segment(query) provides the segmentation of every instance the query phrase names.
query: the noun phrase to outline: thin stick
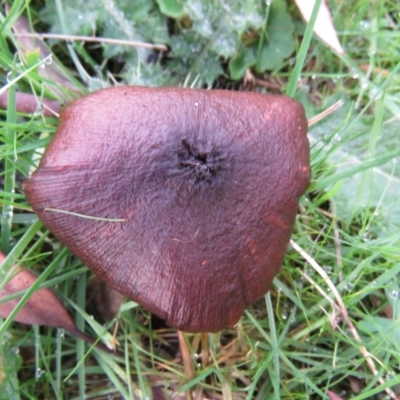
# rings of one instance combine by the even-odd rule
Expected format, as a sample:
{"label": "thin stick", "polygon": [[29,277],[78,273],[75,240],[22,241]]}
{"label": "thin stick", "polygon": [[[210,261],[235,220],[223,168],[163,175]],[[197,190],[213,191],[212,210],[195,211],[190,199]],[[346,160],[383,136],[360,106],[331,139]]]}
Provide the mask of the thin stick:
{"label": "thin stick", "polygon": [[57,39],[67,41],[79,41],[99,43],[111,44],[146,48],[163,51],[167,51],[168,47],[164,45],[158,44],[153,44],[134,41],[114,39],[110,38],[104,38],[88,36],[84,36],[68,35],[60,34],[38,33],[16,33],[15,36],[18,37],[29,37],[41,39]]}
{"label": "thin stick", "polygon": [[309,127],[320,121],[320,120],[324,118],[335,111],[337,109],[341,107],[344,103],[342,100],[339,100],[331,106],[319,114],[312,118],[308,120],[308,127]]}
{"label": "thin stick", "polygon": [[[338,290],[322,267],[306,252],[294,241],[290,240],[291,245],[318,273],[324,280],[330,289],[335,298],[338,310],[349,328],[354,338],[359,344],[359,349],[361,353],[365,358],[370,369],[374,376],[378,376],[378,371],[373,360],[371,355],[362,343],[362,341],[354,325],[350,319],[344,303]],[[398,398],[394,392],[390,388],[386,388],[385,391],[392,399],[398,400]],[[384,378],[380,377],[377,379],[381,385],[385,384]]]}
{"label": "thin stick", "polygon": [[278,83],[270,82],[263,80],[259,79],[255,79],[254,82],[259,86],[270,89],[281,90],[282,88],[282,84]]}

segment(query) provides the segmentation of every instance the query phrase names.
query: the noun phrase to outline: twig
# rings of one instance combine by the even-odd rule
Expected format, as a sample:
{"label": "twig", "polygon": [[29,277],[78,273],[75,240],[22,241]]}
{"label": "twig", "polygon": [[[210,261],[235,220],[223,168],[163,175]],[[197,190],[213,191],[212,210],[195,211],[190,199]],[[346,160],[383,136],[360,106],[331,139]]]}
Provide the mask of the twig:
{"label": "twig", "polygon": [[279,83],[276,83],[258,79],[252,73],[250,68],[246,68],[245,75],[243,80],[245,86],[250,85],[252,88],[255,84],[256,85],[269,89],[281,90],[283,85]]}
{"label": "twig", "polygon": [[29,37],[43,39],[57,39],[67,41],[79,41],[99,43],[111,44],[146,48],[163,51],[167,51],[168,47],[164,45],[158,44],[153,44],[134,41],[126,40],[121,40],[117,39],[86,36],[66,35],[62,34],[36,33],[16,33],[15,36],[18,37]]}
{"label": "twig", "polygon": [[[361,353],[365,358],[370,369],[374,376],[378,376],[378,370],[377,369],[371,355],[362,343],[362,341],[354,325],[350,319],[343,301],[339,292],[327,274],[321,266],[306,252],[295,242],[291,239],[290,243],[293,248],[311,265],[325,281],[335,298],[336,302],[336,306],[341,315],[351,332],[354,338],[359,344],[359,349]],[[400,400],[390,388],[386,388],[385,391],[393,400]],[[386,384],[382,377],[378,377],[378,382],[382,385]]]}
{"label": "twig", "polygon": [[256,85],[269,89],[281,90],[282,89],[282,85],[278,83],[265,81],[266,80],[257,79],[257,77],[254,81]]}

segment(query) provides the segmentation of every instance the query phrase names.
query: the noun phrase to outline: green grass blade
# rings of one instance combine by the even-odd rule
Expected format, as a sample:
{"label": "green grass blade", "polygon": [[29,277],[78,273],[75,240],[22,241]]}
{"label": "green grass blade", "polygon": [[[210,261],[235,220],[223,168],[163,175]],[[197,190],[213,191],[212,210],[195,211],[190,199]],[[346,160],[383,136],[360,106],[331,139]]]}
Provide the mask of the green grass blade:
{"label": "green grass blade", "polygon": [[313,31],[316,20],[321,4],[322,0],[316,0],[310,20],[307,25],[303,39],[300,48],[299,53],[297,54],[295,66],[289,80],[288,89],[287,87],[286,93],[288,96],[293,97],[295,93],[297,84],[301,76],[301,72],[304,66],[305,59],[306,59],[311,40],[313,35]]}
{"label": "green grass blade", "polygon": [[[5,171],[4,182],[4,191],[7,193],[13,194],[15,190],[15,166],[16,156],[15,152],[16,146],[16,132],[13,127],[16,121],[15,89],[15,85],[12,85],[8,92],[7,126],[5,133],[5,137],[8,146],[12,146],[14,154],[12,157],[6,157],[4,167]],[[5,254],[9,254],[10,246],[11,227],[13,212],[13,206],[9,205],[3,204],[1,222],[1,230],[0,249]]]}
{"label": "green grass blade", "polygon": [[271,377],[270,375],[271,380],[274,390],[274,395],[277,399],[280,398],[280,367],[279,352],[280,354],[279,348],[280,346],[278,341],[277,336],[275,321],[275,316],[272,304],[270,292],[265,297],[266,304],[270,329],[271,341],[272,350],[273,354],[273,373]]}

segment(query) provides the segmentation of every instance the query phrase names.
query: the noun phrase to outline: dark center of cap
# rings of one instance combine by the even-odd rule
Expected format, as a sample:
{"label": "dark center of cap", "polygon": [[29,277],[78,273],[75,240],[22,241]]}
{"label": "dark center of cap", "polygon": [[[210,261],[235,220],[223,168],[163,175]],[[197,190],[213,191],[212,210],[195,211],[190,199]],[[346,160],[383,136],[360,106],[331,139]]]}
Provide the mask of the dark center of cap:
{"label": "dark center of cap", "polygon": [[215,178],[219,170],[223,169],[225,159],[218,150],[215,149],[212,145],[199,141],[191,141],[188,139],[183,139],[180,147],[178,150],[178,168],[184,171],[184,175],[195,183],[204,182],[211,183],[213,178]]}

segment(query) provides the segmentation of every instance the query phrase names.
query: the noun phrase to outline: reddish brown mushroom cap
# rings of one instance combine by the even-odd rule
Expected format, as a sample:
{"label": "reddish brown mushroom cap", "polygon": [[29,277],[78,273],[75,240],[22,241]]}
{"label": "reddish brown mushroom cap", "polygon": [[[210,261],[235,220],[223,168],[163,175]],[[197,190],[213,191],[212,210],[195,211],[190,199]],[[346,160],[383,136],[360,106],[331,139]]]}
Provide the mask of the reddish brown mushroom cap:
{"label": "reddish brown mushroom cap", "polygon": [[[297,212],[299,197],[304,193],[309,181],[309,146],[307,138],[307,122],[301,105],[287,97],[227,91],[167,88],[117,87],[99,91],[71,103],[62,114],[58,129],[37,170],[25,184],[25,192],[28,200],[44,224],[92,270],[120,292],[166,320],[169,325],[189,332],[208,331],[214,332],[236,323],[246,307],[266,293],[283,260]],[[93,220],[48,210],[49,208],[109,219],[124,219],[123,222]]]}

